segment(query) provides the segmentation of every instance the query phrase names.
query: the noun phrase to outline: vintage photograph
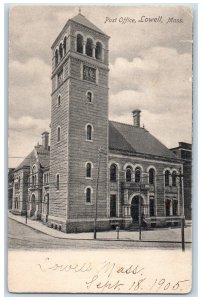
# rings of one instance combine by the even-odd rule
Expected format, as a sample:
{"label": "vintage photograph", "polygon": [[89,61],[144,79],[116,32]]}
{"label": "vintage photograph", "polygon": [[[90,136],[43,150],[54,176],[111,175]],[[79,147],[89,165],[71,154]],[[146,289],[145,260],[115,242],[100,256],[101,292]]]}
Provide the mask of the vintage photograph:
{"label": "vintage photograph", "polygon": [[87,6],[35,5],[12,5],[9,11],[9,54],[8,195],[8,290],[12,293],[159,293],[190,293],[192,286],[192,88],[193,12],[191,6],[139,6],[92,5]]}

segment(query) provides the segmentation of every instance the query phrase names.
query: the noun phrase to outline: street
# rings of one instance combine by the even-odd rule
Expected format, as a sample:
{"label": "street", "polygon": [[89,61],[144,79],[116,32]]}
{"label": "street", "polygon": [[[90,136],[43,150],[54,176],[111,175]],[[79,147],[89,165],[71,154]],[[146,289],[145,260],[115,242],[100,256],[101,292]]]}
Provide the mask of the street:
{"label": "street", "polygon": [[[162,248],[171,249],[181,249],[181,244],[178,242],[168,242],[170,241],[158,242],[154,241],[150,242],[127,240],[105,240],[100,238],[98,233],[98,240],[88,239],[75,239],[59,238],[50,236],[35,229],[27,226],[16,221],[12,219],[8,218],[8,249],[30,250],[41,249],[47,250],[52,249],[117,249],[140,248],[145,248],[164,249]],[[191,243],[186,243],[185,248],[191,248]]]}

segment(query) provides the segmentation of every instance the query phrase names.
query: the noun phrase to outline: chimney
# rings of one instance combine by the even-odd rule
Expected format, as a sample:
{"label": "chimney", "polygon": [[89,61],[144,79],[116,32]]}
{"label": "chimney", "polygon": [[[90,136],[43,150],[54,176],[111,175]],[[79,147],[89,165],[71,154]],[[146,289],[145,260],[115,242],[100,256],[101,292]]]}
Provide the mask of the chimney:
{"label": "chimney", "polygon": [[140,127],[140,116],[141,110],[137,109],[132,111],[133,117],[133,125],[136,127]]}
{"label": "chimney", "polygon": [[47,150],[48,150],[49,142],[49,132],[46,131],[42,133],[42,146]]}

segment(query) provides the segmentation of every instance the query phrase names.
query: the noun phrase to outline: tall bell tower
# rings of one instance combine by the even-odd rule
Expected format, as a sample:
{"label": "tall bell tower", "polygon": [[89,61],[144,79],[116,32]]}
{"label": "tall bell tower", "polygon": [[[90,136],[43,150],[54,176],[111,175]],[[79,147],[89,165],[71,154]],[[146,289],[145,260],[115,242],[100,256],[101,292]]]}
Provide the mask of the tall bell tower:
{"label": "tall bell tower", "polygon": [[[109,37],[80,13],[68,21],[56,39],[52,46],[52,93],[51,116],[51,141],[50,164],[50,192],[48,225],[54,228],[67,232],[87,231],[93,229],[94,218],[96,210],[96,198],[97,200],[97,223],[100,228],[108,228],[108,198],[107,194],[108,142],[108,45]],[[97,185],[98,173],[99,171],[99,180]]]}

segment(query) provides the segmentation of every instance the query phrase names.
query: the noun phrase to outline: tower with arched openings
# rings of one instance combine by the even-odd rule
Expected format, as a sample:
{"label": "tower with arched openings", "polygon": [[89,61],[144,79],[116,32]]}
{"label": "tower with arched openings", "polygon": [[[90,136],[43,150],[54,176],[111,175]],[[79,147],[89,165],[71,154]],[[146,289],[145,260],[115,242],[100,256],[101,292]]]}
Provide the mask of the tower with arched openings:
{"label": "tower with arched openings", "polygon": [[[95,210],[96,184],[98,161],[98,153],[101,146],[104,150],[105,154],[101,156],[100,171],[100,181],[98,193],[98,202],[99,218],[103,219],[101,227],[105,227],[105,220],[107,217],[107,172],[108,164],[107,160],[108,146],[108,45],[109,37],[80,13],[68,21],[52,45],[52,93],[51,116],[51,142],[50,165],[50,182],[57,182],[56,185],[50,184],[49,214],[48,223],[51,227],[53,223],[60,224],[62,231],[74,231],[81,230],[84,226],[84,220],[86,229],[93,227],[93,221]],[[86,176],[86,166],[95,166],[91,170],[91,176]]]}

